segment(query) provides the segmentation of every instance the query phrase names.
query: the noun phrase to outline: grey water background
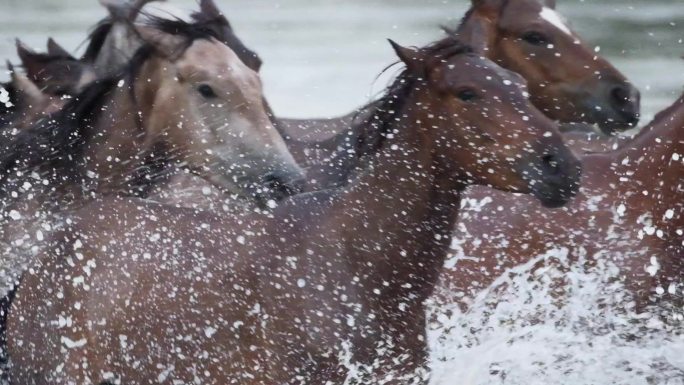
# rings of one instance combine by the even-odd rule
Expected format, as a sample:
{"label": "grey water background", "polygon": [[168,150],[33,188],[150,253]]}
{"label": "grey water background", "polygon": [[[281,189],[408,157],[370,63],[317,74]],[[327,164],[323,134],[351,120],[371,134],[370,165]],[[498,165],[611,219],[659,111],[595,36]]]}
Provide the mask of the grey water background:
{"label": "grey water background", "polygon": [[[376,78],[383,68],[395,60],[386,39],[391,38],[405,45],[419,45],[435,40],[441,35],[438,25],[456,25],[470,4],[469,0],[216,0],[233,23],[238,33],[248,45],[260,53],[265,63],[262,73],[266,94],[279,115],[293,117],[321,117],[342,114],[365,102],[382,90],[388,81],[387,77]],[[684,2],[678,0],[558,0],[558,10],[567,16],[572,26],[593,46],[600,46],[600,51],[640,87],[643,93],[644,122],[671,103],[679,94],[684,84],[684,62],[680,58],[684,53]],[[17,62],[14,46],[14,37],[19,37],[35,49],[44,50],[46,38],[51,36],[68,48],[77,52],[88,31],[105,13],[96,0],[0,0],[0,57]],[[186,12],[195,8],[194,0],[168,0],[162,8]],[[7,78],[5,71],[0,71],[0,78]]]}

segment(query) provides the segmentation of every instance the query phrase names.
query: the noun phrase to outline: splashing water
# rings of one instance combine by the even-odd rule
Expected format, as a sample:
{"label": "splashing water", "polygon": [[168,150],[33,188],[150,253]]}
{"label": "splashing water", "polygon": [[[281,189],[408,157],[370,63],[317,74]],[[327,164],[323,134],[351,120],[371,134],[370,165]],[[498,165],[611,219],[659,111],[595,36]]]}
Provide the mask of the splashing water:
{"label": "splashing water", "polygon": [[[635,313],[623,285],[619,280],[619,269],[604,258],[588,271],[582,263],[570,263],[567,249],[552,250],[528,263],[506,273],[473,301],[468,311],[463,312],[457,304],[437,308],[433,302],[430,307],[432,322],[429,329],[431,347],[432,385],[516,384],[569,384],[684,385],[684,335],[680,324],[666,325],[654,316]],[[533,270],[539,262],[545,262],[546,268]]]}

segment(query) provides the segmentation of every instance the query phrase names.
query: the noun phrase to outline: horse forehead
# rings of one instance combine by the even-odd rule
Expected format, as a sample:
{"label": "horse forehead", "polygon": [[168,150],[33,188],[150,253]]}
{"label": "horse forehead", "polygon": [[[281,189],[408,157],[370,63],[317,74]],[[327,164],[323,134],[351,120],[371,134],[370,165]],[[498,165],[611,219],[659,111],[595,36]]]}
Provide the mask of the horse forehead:
{"label": "horse forehead", "polygon": [[247,67],[239,58],[235,52],[226,45],[213,40],[197,40],[187,49],[183,59],[183,64],[196,68],[200,68],[207,72],[213,73],[216,75],[223,75],[228,73],[232,76],[245,77],[249,76],[249,72]]}
{"label": "horse forehead", "polygon": [[447,70],[446,74],[452,81],[458,81],[480,83],[489,82],[493,80],[499,81],[508,76],[508,72],[490,60],[486,58],[473,55],[461,55],[451,59],[446,65]]}
{"label": "horse forehead", "polygon": [[447,70],[445,74],[448,84],[452,86],[457,86],[463,84],[467,84],[484,90],[495,91],[496,95],[499,91],[503,94],[516,95],[522,92],[526,86],[526,81],[518,74],[507,69],[501,67],[489,59],[472,55],[465,55],[449,62],[446,66]]}
{"label": "horse forehead", "polygon": [[539,13],[540,18],[541,18],[560,30],[564,33],[568,35],[573,36],[572,32],[567,24],[567,20],[559,13],[553,9],[543,6]]}
{"label": "horse forehead", "polygon": [[509,2],[503,11],[502,17],[499,21],[501,27],[506,28],[519,28],[525,26],[543,23],[549,25],[557,29],[563,33],[574,37],[574,33],[571,30],[565,17],[554,9],[546,5],[543,1],[535,0],[527,1]]}

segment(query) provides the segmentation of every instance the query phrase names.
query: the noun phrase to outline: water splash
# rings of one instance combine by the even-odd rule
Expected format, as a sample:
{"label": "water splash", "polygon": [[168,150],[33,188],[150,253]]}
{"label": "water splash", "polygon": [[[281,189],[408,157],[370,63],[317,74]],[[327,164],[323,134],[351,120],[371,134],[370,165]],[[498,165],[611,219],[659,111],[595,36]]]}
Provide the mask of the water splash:
{"label": "water splash", "polygon": [[433,303],[430,312],[432,322],[430,326],[432,385],[519,384],[569,384],[684,385],[684,335],[681,324],[666,324],[651,314],[637,314],[620,278],[620,270],[605,258],[598,259],[592,268],[586,268],[584,256],[571,264],[567,249],[557,249],[540,256],[526,264],[510,270],[474,299],[465,313],[456,303],[437,308]]}

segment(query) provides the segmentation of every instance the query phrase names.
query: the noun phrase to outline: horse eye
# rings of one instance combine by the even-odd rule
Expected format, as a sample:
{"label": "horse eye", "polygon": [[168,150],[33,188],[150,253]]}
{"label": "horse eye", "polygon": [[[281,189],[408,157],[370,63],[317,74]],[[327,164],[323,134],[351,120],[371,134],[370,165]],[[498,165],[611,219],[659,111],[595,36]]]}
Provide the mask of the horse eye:
{"label": "horse eye", "polygon": [[469,88],[459,90],[456,94],[456,97],[461,100],[465,102],[470,102],[474,100],[478,97],[477,93],[473,89]]}
{"label": "horse eye", "polygon": [[204,84],[203,84],[198,87],[198,92],[204,97],[209,99],[210,98],[215,98],[218,96],[217,95],[211,86]]}
{"label": "horse eye", "polygon": [[530,44],[539,46],[540,45],[546,45],[550,42],[548,38],[542,34],[538,32],[528,32],[524,34],[523,33],[522,39],[526,42]]}

